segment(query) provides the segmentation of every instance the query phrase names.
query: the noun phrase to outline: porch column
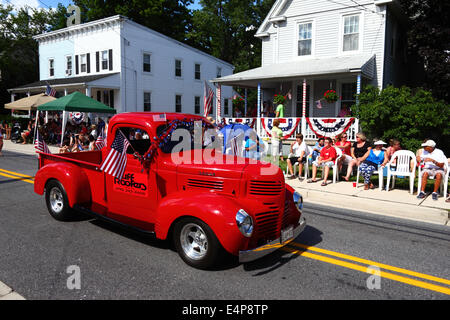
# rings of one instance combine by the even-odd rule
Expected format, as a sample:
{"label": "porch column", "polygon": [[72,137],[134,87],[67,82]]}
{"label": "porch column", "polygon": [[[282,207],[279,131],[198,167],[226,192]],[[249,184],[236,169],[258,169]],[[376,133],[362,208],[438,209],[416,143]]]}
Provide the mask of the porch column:
{"label": "porch column", "polygon": [[[29,110],[28,112],[28,116],[31,120],[31,110]],[[27,92],[27,97],[30,97],[31,95],[30,91]]]}
{"label": "porch column", "polygon": [[67,88],[65,88],[64,91],[64,96],[67,96],[68,90],[67,92]]}
{"label": "porch column", "polygon": [[258,135],[261,135],[261,83],[258,83],[257,92],[257,130]]}
{"label": "porch column", "polygon": [[357,82],[356,93],[357,95],[356,100],[356,104],[359,104],[359,96],[361,89],[361,74],[358,74],[357,77]]}
{"label": "porch column", "polygon": [[245,88],[245,112],[244,117],[247,117],[247,113],[248,101],[247,103],[248,95],[247,88]]}
{"label": "porch column", "polygon": [[[14,102],[15,100],[15,94],[13,93],[11,93],[11,102]],[[11,115],[13,115],[13,110],[11,110]]]}
{"label": "porch column", "polygon": [[301,128],[301,132],[304,137],[305,140],[306,138],[306,131],[307,127],[306,118],[306,98],[307,88],[306,79],[303,79],[303,91],[302,95],[303,99],[302,104],[302,111]]}
{"label": "porch column", "polygon": [[219,83],[218,86],[216,88],[216,122],[218,125],[221,121],[221,86]]}
{"label": "porch column", "polygon": [[85,92],[86,96],[90,97],[91,95],[91,88],[87,86],[86,89],[86,94]]}

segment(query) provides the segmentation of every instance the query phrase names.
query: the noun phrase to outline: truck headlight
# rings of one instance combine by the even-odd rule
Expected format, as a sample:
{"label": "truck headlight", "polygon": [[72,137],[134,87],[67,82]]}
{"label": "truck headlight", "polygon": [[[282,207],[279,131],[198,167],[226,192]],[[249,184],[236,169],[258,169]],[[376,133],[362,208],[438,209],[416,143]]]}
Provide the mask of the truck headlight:
{"label": "truck headlight", "polygon": [[240,209],[236,214],[236,222],[239,229],[242,234],[246,237],[251,237],[253,230],[253,221],[250,215],[249,215],[242,209]]}
{"label": "truck headlight", "polygon": [[295,204],[299,211],[301,211],[303,207],[303,199],[301,195],[297,192],[294,192],[293,195],[293,200]]}

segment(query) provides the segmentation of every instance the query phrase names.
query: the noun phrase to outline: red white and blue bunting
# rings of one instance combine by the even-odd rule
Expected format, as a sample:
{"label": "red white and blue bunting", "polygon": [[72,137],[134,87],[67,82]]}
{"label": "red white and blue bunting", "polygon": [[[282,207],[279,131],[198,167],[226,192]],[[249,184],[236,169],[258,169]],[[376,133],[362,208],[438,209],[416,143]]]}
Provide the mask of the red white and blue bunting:
{"label": "red white and blue bunting", "polygon": [[69,115],[69,119],[71,120],[72,124],[78,125],[85,121],[85,113],[81,112],[70,112]]}
{"label": "red white and blue bunting", "polygon": [[[277,118],[280,122],[279,128],[282,130],[283,134],[284,137],[288,138],[295,132],[298,125],[300,124],[301,118]],[[263,127],[267,134],[271,137],[271,133],[273,126],[273,122],[274,118],[261,118],[261,122]]]}
{"label": "red white and blue bunting", "polygon": [[255,128],[256,120],[256,118],[223,118],[223,124],[226,125],[233,123],[237,123],[246,125],[253,129]]}
{"label": "red white and blue bunting", "polygon": [[347,131],[355,120],[355,118],[333,118],[329,119],[323,118],[307,118],[306,119],[311,130],[319,137],[333,137],[337,135]]}

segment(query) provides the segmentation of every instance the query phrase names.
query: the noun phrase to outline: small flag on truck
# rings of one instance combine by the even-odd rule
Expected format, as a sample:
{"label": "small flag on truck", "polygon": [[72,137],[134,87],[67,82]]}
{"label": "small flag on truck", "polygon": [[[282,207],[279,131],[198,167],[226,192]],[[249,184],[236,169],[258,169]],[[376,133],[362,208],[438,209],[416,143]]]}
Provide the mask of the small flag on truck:
{"label": "small flag on truck", "polygon": [[39,130],[36,130],[36,134],[35,145],[36,152],[41,152],[51,154],[50,150],[45,142],[39,134]]}
{"label": "small flag on truck", "polygon": [[167,121],[165,112],[164,114],[154,115],[153,116],[153,121],[156,122],[165,122]]}
{"label": "small flag on truck", "polygon": [[116,136],[111,146],[111,150],[102,165],[100,170],[117,178],[120,180],[122,179],[127,163],[127,150],[130,145],[128,140],[120,130],[116,130]]}

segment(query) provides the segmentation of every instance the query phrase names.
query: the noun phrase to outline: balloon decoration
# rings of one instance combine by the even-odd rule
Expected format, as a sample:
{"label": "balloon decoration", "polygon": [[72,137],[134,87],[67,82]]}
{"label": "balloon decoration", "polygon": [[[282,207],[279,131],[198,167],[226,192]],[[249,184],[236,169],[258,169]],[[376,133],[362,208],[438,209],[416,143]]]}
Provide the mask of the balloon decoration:
{"label": "balloon decoration", "polygon": [[332,119],[316,118],[307,118],[306,119],[309,126],[312,131],[319,137],[332,137],[347,131],[351,125],[355,120],[355,118],[337,118]]}

